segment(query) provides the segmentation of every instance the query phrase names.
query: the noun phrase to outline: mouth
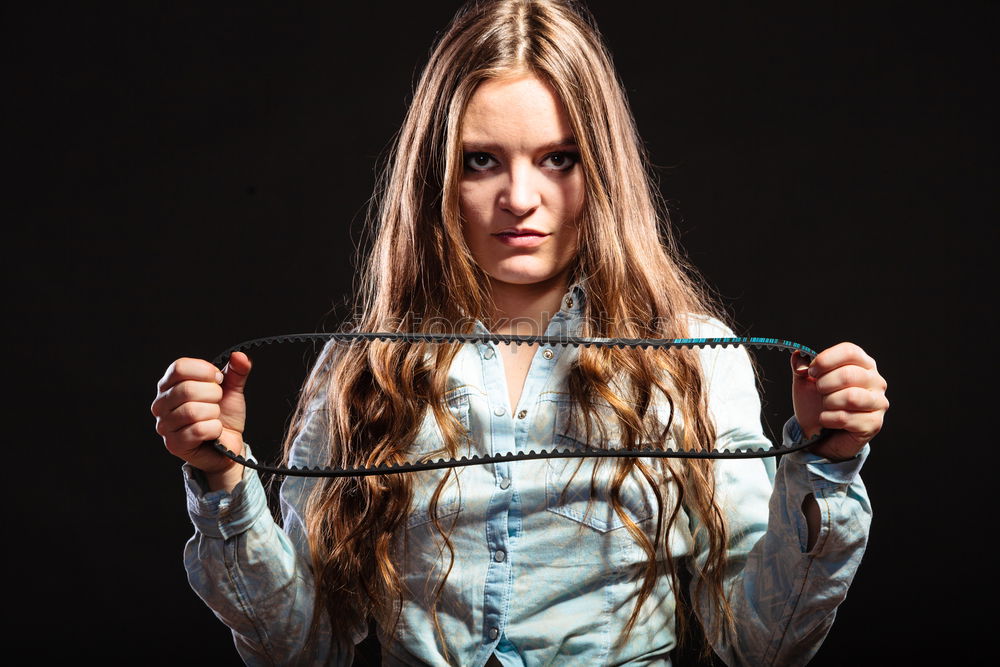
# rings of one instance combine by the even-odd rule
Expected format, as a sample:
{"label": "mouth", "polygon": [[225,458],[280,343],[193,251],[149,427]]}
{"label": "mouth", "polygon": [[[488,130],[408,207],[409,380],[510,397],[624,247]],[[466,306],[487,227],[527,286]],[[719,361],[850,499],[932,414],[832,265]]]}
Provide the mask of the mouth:
{"label": "mouth", "polygon": [[494,234],[494,236],[511,238],[530,237],[541,237],[548,236],[548,234],[534,229],[516,229],[510,228]]}
{"label": "mouth", "polygon": [[498,233],[492,234],[500,243],[513,248],[520,248],[524,249],[537,247],[544,243],[546,238],[550,235],[536,230],[526,229],[517,230],[515,229],[509,229]]}

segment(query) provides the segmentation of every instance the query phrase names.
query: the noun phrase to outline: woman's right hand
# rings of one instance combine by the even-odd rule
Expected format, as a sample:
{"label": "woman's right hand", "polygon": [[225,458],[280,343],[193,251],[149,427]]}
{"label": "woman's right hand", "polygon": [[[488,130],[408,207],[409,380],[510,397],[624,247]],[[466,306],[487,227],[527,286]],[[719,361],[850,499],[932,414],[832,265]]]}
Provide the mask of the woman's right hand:
{"label": "woman's right hand", "polygon": [[179,358],[169,366],[157,386],[157,394],[151,406],[151,412],[156,418],[156,432],[162,436],[168,451],[204,472],[211,490],[224,489],[229,491],[242,479],[243,467],[204,443],[218,439],[230,451],[240,454],[244,453],[243,434],[246,416],[244,389],[251,366],[249,358],[243,352],[234,352],[223,371],[204,359]]}

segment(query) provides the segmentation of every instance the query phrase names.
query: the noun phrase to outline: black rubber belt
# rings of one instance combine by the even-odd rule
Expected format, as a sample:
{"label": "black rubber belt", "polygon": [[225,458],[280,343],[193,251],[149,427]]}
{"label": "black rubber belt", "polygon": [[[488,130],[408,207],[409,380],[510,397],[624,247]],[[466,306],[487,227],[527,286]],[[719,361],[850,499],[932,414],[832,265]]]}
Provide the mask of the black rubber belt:
{"label": "black rubber belt", "polygon": [[[817,435],[792,446],[728,451],[691,451],[667,449],[603,449],[593,448],[519,451],[493,455],[477,455],[415,463],[381,464],[371,467],[279,467],[265,465],[232,452],[216,440],[209,443],[225,456],[240,464],[260,471],[289,476],[316,477],[342,477],[405,473],[426,470],[534,459],[597,457],[739,459],[773,457],[801,450],[816,444],[832,432],[823,428]],[[666,339],[641,339],[506,335],[500,334],[436,334],[373,332],[338,332],[328,333],[282,335],[248,340],[230,348],[216,357],[212,362],[219,367],[226,363],[233,352],[280,343],[367,340],[443,343],[485,342],[552,346],[642,348],[688,348],[740,346],[796,351],[810,360],[818,356],[815,351],[798,343],[779,339],[752,337]]]}

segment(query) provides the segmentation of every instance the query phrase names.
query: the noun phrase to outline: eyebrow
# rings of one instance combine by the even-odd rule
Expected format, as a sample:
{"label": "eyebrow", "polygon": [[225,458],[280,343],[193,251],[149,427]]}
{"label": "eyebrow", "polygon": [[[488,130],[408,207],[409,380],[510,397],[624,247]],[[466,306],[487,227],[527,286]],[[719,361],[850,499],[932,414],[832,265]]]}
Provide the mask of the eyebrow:
{"label": "eyebrow", "polygon": [[[476,152],[480,151],[487,152],[502,152],[503,147],[495,143],[470,141],[472,142],[463,142],[463,151]],[[544,151],[565,146],[577,146],[575,137],[570,136],[561,140],[548,143],[538,147],[536,150],[540,151]]]}

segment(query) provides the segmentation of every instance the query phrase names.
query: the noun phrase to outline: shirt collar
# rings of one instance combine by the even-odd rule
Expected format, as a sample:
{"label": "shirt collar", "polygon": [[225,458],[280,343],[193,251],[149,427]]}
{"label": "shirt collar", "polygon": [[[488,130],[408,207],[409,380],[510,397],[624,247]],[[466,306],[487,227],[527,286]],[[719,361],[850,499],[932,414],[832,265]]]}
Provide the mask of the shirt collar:
{"label": "shirt collar", "polygon": [[561,304],[561,310],[574,315],[578,315],[582,312],[584,303],[586,297],[585,284],[584,280],[578,280],[569,286],[562,299]]}
{"label": "shirt collar", "polygon": [[[585,302],[586,296],[586,284],[584,280],[579,280],[569,285],[560,302],[560,308],[552,318],[546,335],[577,335]],[[476,319],[473,333],[490,334],[481,321]]]}

